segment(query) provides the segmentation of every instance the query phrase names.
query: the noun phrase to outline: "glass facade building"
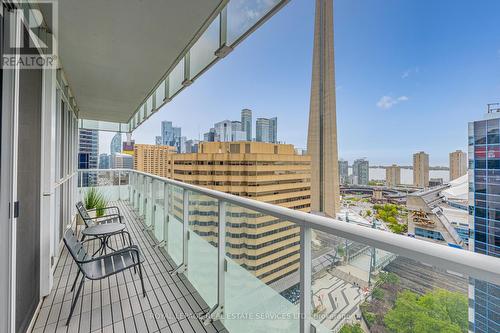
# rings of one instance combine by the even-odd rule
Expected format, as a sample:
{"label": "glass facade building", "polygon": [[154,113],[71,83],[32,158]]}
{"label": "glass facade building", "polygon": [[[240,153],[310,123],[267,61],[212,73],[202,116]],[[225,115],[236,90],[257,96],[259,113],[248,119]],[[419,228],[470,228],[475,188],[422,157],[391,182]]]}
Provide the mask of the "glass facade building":
{"label": "glass facade building", "polygon": [[[487,114],[486,119],[469,123],[469,214],[471,231],[471,237],[469,241],[470,250],[479,253],[497,257],[500,256],[500,131],[500,112],[491,112]],[[496,285],[472,279],[469,294],[469,331],[482,333],[489,332],[500,332],[500,288]]]}

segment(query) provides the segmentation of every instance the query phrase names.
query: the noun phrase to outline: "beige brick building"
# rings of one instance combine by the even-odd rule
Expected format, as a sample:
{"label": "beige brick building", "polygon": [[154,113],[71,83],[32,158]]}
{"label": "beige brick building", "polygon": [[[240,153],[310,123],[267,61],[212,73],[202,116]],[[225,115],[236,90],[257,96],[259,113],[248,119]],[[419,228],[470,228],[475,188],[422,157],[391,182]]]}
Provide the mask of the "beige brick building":
{"label": "beige brick building", "polygon": [[[242,141],[244,142],[200,142],[198,153],[180,154],[167,153],[162,156],[169,161],[162,161],[162,168],[157,168],[158,175],[189,183],[302,211],[309,212],[311,204],[311,165],[310,157],[296,154],[293,145]],[[226,253],[241,265],[265,282],[269,283],[298,270],[300,258],[299,252],[300,230],[296,225],[238,207],[228,205],[226,217]],[[217,244],[217,206],[215,201],[207,197],[190,194],[190,228],[213,244]],[[155,169],[150,165],[158,162],[155,156],[160,153],[153,150],[151,154],[145,153],[146,147],[142,145],[142,153],[145,158],[154,160],[135,164],[140,171],[151,172],[139,167],[148,166],[150,171]],[[180,219],[182,212],[182,199],[174,194],[173,205],[173,214]]]}
{"label": "beige brick building", "polygon": [[401,184],[401,171],[400,167],[394,164],[393,165],[386,168],[386,185],[389,187],[393,187],[397,186]]}
{"label": "beige brick building", "polygon": [[418,187],[423,188],[429,186],[429,155],[422,151],[413,155],[413,184]]}
{"label": "beige brick building", "polygon": [[134,144],[134,169],[164,177],[168,177],[170,174],[170,156],[176,153],[176,147],[162,145]]}
{"label": "beige brick building", "polygon": [[467,154],[460,150],[455,151],[449,154],[450,181],[460,177],[466,174],[467,172]]}

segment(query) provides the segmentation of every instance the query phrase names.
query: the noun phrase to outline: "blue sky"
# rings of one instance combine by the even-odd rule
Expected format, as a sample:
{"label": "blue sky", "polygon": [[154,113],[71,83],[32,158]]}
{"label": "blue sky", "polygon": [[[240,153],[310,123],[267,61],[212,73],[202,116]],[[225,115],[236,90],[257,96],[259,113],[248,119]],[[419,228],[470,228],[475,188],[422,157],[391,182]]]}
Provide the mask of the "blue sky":
{"label": "blue sky", "polygon": [[[410,165],[413,152],[423,150],[430,153],[430,165],[448,165],[448,152],[467,148],[467,122],[483,117],[487,103],[500,102],[500,26],[498,20],[500,0],[335,0],[335,57],[337,93],[337,117],[339,156],[350,161],[360,157],[367,157],[372,165],[396,163]],[[235,49],[229,56],[222,60],[135,131],[133,136],[139,143],[154,143],[154,135],[159,135],[161,120],[170,120],[182,128],[183,134],[189,138],[198,138],[218,121],[226,119],[239,120],[241,108],[251,108],[254,112],[254,118],[278,116],[278,136],[280,140],[301,147],[306,146],[310,91],[314,5],[314,0],[291,0],[289,4]],[[102,134],[101,139],[102,150],[107,151],[112,134]]]}

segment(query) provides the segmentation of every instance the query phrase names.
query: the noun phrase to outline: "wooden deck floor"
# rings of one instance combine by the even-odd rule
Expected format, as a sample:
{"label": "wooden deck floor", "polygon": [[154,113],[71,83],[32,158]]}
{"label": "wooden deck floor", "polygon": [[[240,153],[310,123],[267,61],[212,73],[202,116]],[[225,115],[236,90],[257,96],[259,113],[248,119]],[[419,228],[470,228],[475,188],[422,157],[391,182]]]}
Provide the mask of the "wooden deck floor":
{"label": "wooden deck floor", "polygon": [[139,245],[145,258],[144,267],[144,279],[147,296],[142,298],[139,275],[129,270],[100,281],[87,280],[69,325],[64,325],[69,314],[71,301],[73,294],[70,290],[78,268],[64,248],[55,272],[53,291],[44,300],[34,326],[33,332],[172,332],[208,332],[227,332],[219,321],[207,326],[203,325],[198,315],[208,310],[206,304],[183,275],[173,277],[168,273],[174,266],[169,256],[161,249],[154,247],[155,241],[149,233],[142,230],[142,226],[136,215],[127,202],[114,202],[121,210],[134,243]]}

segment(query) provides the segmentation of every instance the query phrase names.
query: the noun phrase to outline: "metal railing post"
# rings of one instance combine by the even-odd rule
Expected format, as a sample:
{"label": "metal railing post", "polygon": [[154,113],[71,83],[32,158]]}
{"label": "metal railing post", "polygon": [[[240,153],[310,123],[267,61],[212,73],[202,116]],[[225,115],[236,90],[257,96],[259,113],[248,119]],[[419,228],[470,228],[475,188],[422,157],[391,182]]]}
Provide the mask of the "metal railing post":
{"label": "metal railing post", "polygon": [[300,237],[300,314],[300,333],[310,333],[311,331],[312,296],[311,287],[311,268],[312,255],[311,249],[312,231],[310,227],[306,226],[301,226]]}
{"label": "metal railing post", "polygon": [[163,239],[164,245],[168,242],[168,238],[169,218],[169,185],[166,183],[164,183],[164,220],[163,235]]}
{"label": "metal railing post", "polygon": [[219,314],[224,314],[225,296],[225,273],[226,269],[225,254],[225,233],[226,225],[226,202],[219,199],[218,212],[218,298]]}
{"label": "metal railing post", "polygon": [[183,261],[184,269],[187,270],[188,266],[188,250],[189,232],[188,228],[189,224],[189,191],[185,189],[183,191]]}

